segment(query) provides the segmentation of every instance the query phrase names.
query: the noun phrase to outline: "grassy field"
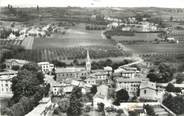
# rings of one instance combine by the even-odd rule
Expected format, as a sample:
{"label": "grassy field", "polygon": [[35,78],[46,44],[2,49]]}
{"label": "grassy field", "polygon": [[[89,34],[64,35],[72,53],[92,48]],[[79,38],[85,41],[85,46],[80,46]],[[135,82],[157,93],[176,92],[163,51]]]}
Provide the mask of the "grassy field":
{"label": "grassy field", "polygon": [[178,53],[176,52],[180,53],[183,52],[184,54],[184,43],[174,44],[176,43],[170,44],[166,43],[168,44],[143,44],[139,45],[141,44],[137,45],[124,45],[127,47],[131,49],[136,53],[142,54],[145,53]]}
{"label": "grassy field", "polygon": [[106,40],[102,39],[101,35],[101,31],[88,31],[84,29],[84,25],[78,25],[78,26],[70,28],[65,30],[65,34],[59,33],[52,34],[51,36],[43,39],[44,38],[35,38],[33,46],[33,49],[42,48],[59,48],[72,47],[89,46],[113,46],[113,44],[111,40]]}

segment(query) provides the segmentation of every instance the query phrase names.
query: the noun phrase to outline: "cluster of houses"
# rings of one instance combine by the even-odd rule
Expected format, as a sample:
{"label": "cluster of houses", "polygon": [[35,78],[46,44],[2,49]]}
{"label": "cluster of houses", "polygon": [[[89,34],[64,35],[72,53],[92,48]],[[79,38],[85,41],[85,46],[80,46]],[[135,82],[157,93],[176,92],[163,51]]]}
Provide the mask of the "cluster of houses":
{"label": "cluster of houses", "polygon": [[109,17],[105,17],[104,19],[110,22],[107,26],[107,28],[111,30],[112,29],[116,29],[116,28],[120,29],[120,27],[122,31],[128,31],[143,32],[155,32],[159,31],[158,24],[150,23],[152,22],[147,21],[147,19],[143,18],[143,21],[137,21],[135,17],[131,17],[127,18],[127,20],[126,21],[122,21],[121,19]]}
{"label": "cluster of houses", "polygon": [[[54,32],[58,32],[58,27],[56,25],[52,24],[49,24],[45,26],[41,26],[37,27],[39,26],[26,27],[20,28],[22,29],[17,28],[13,27],[15,28],[11,28],[12,34],[11,32],[7,38],[9,40],[23,40],[27,37],[45,37],[49,36],[49,34]],[[14,34],[14,33],[18,33],[18,36]]]}

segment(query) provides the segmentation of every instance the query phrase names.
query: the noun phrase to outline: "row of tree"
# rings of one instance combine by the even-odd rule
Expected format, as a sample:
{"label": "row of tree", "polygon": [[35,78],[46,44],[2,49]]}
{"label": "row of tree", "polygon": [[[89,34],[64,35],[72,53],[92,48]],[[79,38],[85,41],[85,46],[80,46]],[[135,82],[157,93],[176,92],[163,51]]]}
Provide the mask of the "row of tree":
{"label": "row of tree", "polygon": [[24,47],[15,45],[11,45],[7,46],[3,46],[1,49],[7,50],[6,51],[2,53],[2,56],[0,60],[0,63],[4,62],[7,58],[8,59],[14,58],[15,55],[24,51],[25,51]]}
{"label": "row of tree", "polygon": [[[126,59],[120,62],[114,62],[110,59],[108,59],[106,60],[93,61],[91,64],[92,69],[94,70],[98,69],[102,69],[107,66],[111,66],[113,69],[117,69],[118,67],[129,63],[133,61],[131,60]],[[76,59],[75,58],[71,64],[67,64],[64,62],[59,61],[57,60],[53,60],[52,62],[56,67],[60,67],[73,66],[85,66],[85,62],[80,62]]]}

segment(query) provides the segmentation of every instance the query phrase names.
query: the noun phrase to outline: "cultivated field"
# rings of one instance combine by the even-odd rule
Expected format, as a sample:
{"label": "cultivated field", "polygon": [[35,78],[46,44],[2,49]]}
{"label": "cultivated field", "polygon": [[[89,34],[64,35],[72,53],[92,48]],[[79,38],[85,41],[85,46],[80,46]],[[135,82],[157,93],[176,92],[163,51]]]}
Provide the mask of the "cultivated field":
{"label": "cultivated field", "polygon": [[135,35],[133,36],[114,36],[111,38],[117,41],[130,41],[139,40],[152,41],[157,38],[159,38],[158,35],[160,33],[135,33]]}
{"label": "cultivated field", "polygon": [[179,44],[175,43],[161,42],[157,43],[156,44],[155,39],[160,39],[158,36],[159,33],[135,33],[135,35],[133,36],[113,36],[112,38],[118,42],[122,43],[125,46],[123,47],[129,50],[129,51],[142,57],[149,60],[150,58],[157,57],[174,57],[177,55],[183,55],[184,53],[184,44],[183,39],[184,41],[184,35],[181,30],[176,32],[171,33],[169,37],[173,37],[177,40],[179,40]]}
{"label": "cultivated field", "polygon": [[14,57],[17,58],[33,61],[44,61],[61,60],[65,60],[82,59],[86,58],[86,51],[89,50],[90,56],[91,58],[96,59],[111,57],[127,56],[129,55],[128,53],[123,51],[116,47],[116,45],[113,40],[105,39],[102,36],[101,31],[93,31],[85,30],[85,26],[84,24],[80,24],[73,27],[70,27],[65,29],[60,32],[52,34],[50,37],[29,39],[29,41],[25,39],[22,44],[27,49],[25,52],[18,54]]}
{"label": "cultivated field", "polygon": [[89,46],[113,46],[113,44],[111,40],[104,40],[101,35],[101,31],[88,31],[84,29],[84,25],[80,25],[82,24],[79,25],[75,27],[73,27],[64,30],[65,34],[61,33],[61,32],[53,34],[49,37],[42,39],[44,38],[35,38],[33,46],[33,49],[42,48],[57,48],[72,47]]}
{"label": "cultivated field", "polygon": [[21,45],[22,44],[22,40],[9,40],[1,39],[0,42],[0,46],[3,45],[3,46],[6,45],[4,46],[9,45]]}

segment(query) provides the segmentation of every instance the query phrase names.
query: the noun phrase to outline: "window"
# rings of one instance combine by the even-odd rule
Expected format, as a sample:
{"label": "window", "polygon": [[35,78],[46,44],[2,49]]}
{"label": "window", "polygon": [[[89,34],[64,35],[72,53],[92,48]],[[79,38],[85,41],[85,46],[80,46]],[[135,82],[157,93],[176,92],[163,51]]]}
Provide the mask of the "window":
{"label": "window", "polygon": [[146,94],[146,90],[144,90],[144,94]]}

